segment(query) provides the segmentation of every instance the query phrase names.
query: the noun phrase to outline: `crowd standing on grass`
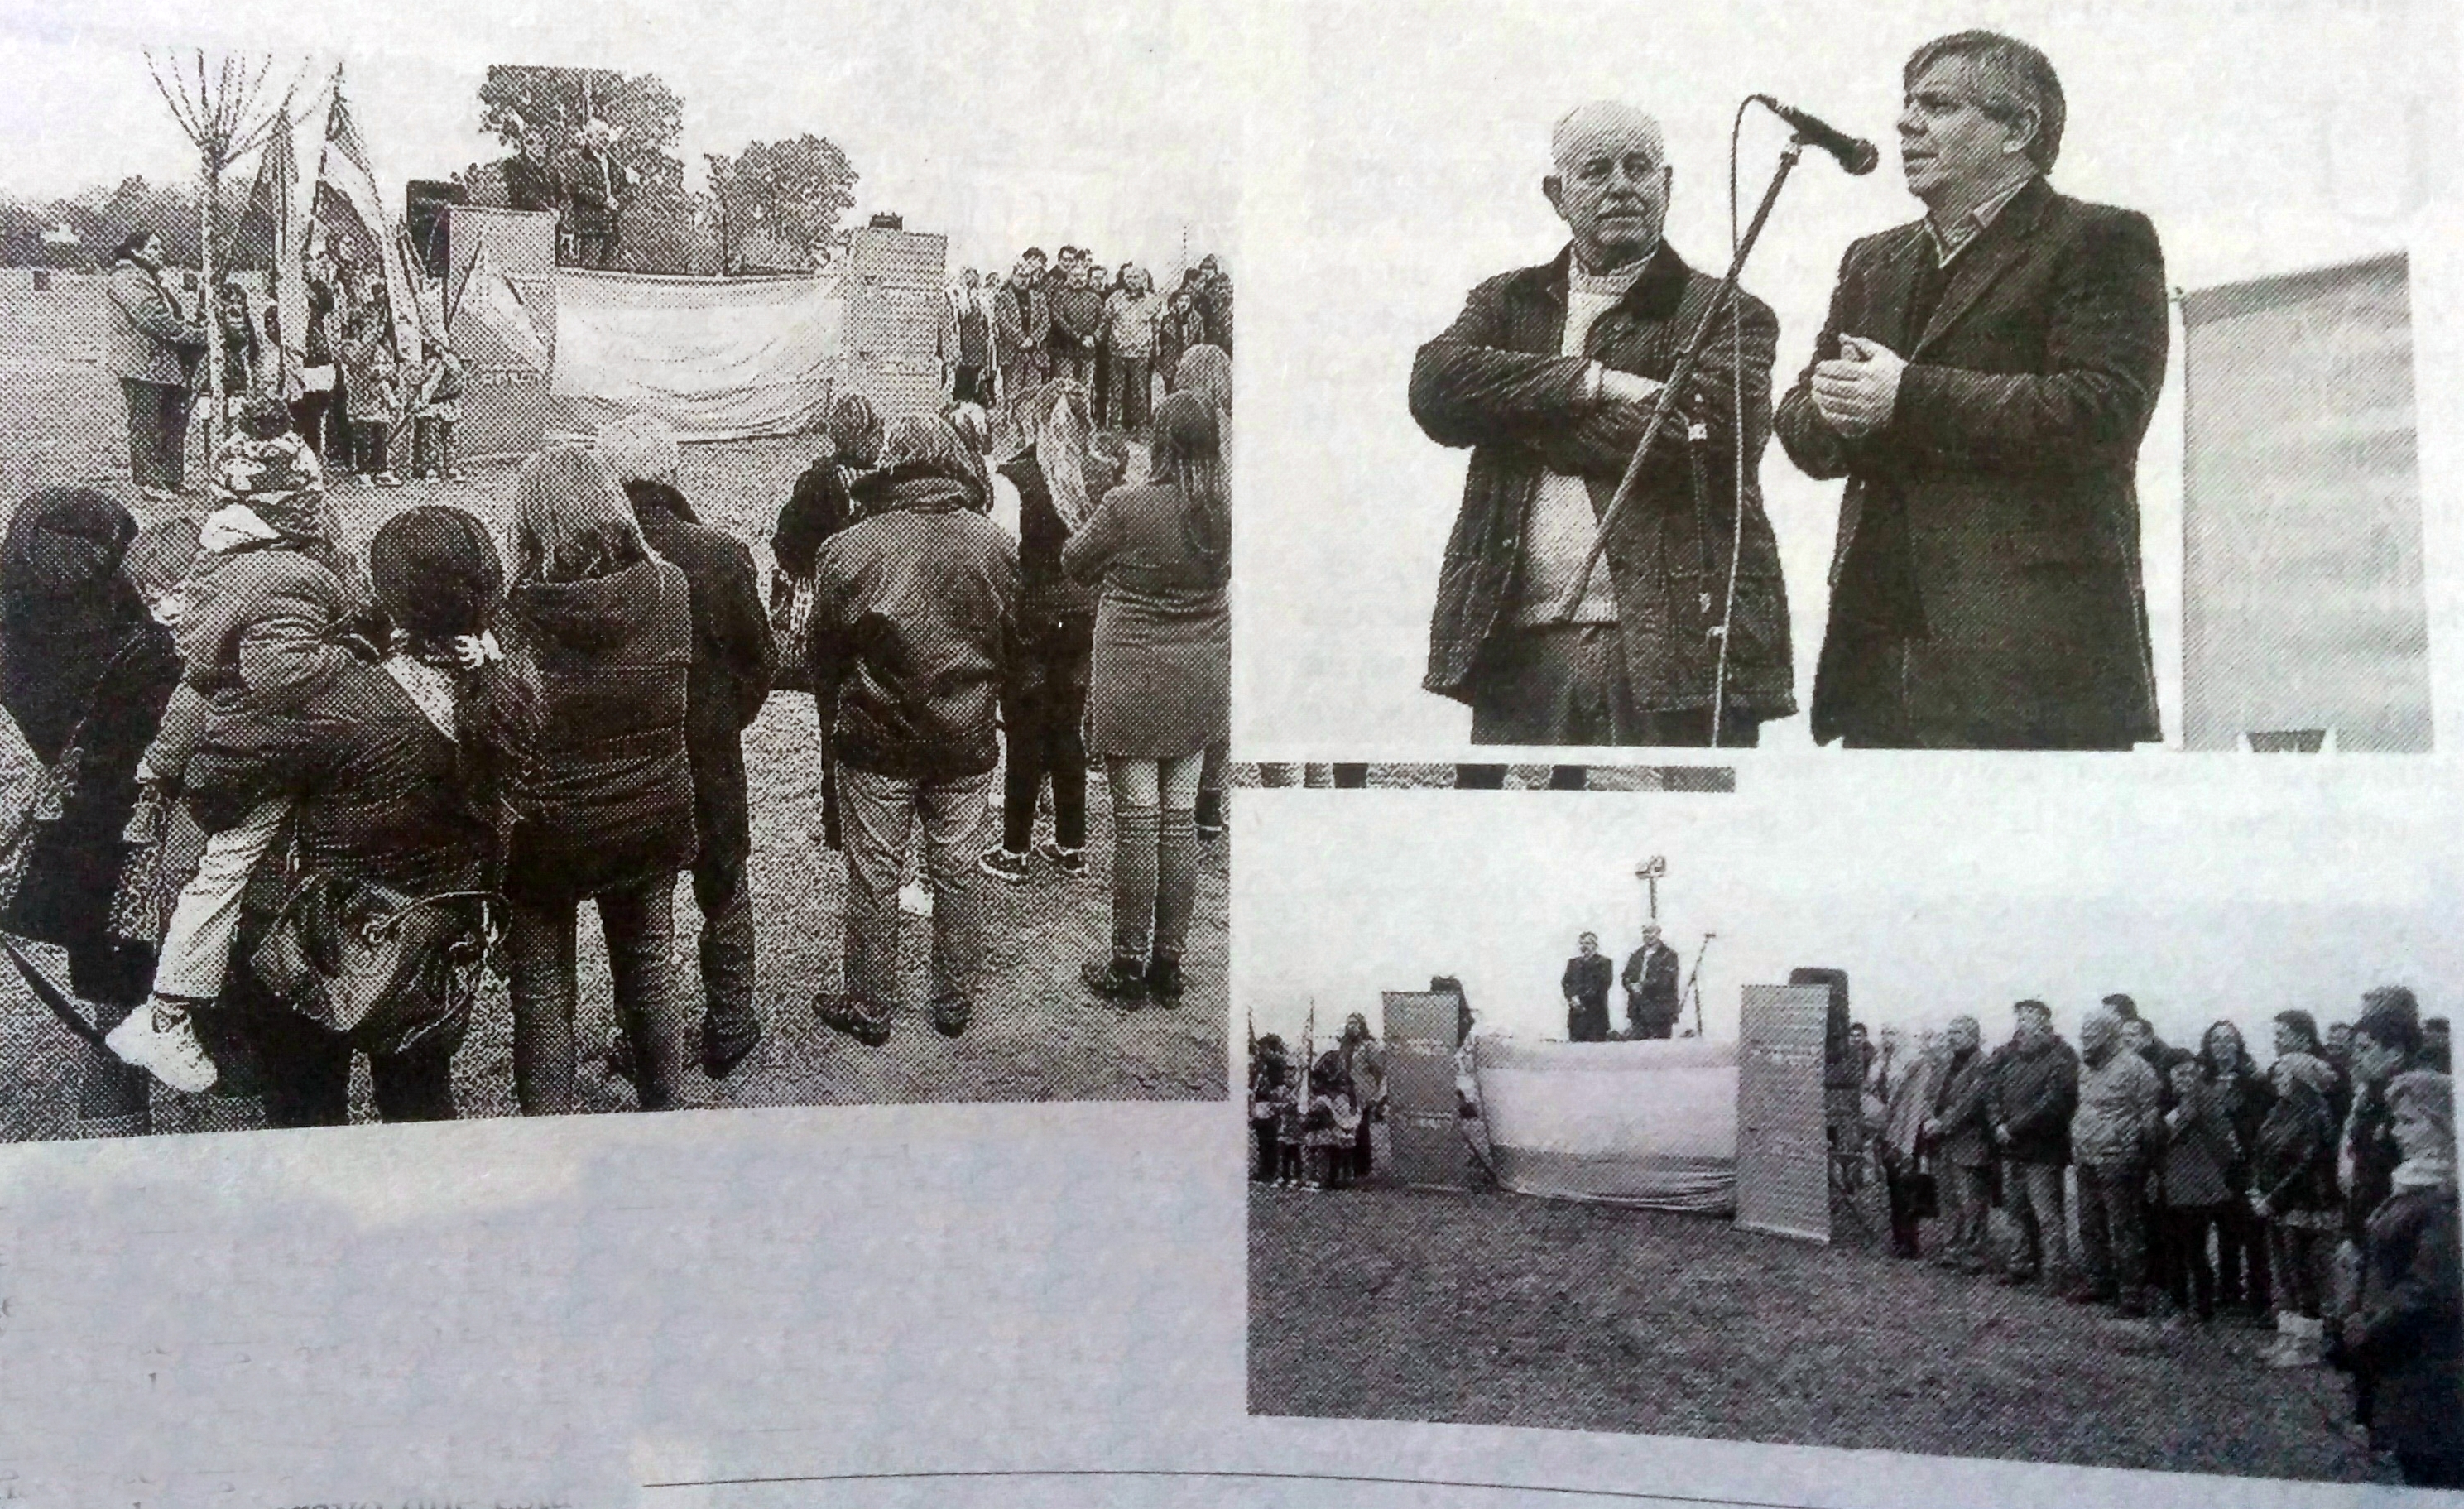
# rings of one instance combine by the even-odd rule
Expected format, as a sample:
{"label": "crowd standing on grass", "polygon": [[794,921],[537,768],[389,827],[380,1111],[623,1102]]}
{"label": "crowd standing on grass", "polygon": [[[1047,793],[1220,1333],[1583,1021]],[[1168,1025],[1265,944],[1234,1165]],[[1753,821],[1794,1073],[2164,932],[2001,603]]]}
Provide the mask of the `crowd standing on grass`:
{"label": "crowd standing on grass", "polygon": [[1151,269],[1132,261],[1109,268],[1088,248],[1065,244],[1049,256],[1041,246],[1024,250],[1007,274],[964,267],[949,288],[939,335],[944,392],[953,403],[972,403],[988,409],[1021,400],[1048,380],[1068,380],[1085,391],[1090,418],[1098,427],[1144,439],[1160,397],[1178,390],[1181,359],[1196,346],[1211,346],[1228,356],[1233,348],[1233,287],[1221,258],[1206,255],[1171,290],[1160,289]]}
{"label": "crowd standing on grass", "polygon": [[[2076,1047],[2056,1032],[2051,1008],[2034,999],[2013,1006],[2012,1036],[1989,1050],[1976,1017],[1962,1016],[1911,1041],[1886,1027],[1878,1045],[1854,1034],[1865,1140],[1885,1192],[1893,1255],[1917,1260],[1930,1221],[1939,1267],[2178,1328],[2234,1320],[2276,1331],[2264,1362],[2285,1369],[2334,1365],[2352,1375],[2358,1418],[2413,1483],[2464,1487],[2464,1253],[2460,1250],[2447,1023],[2423,1019],[2410,989],[2392,986],[2367,991],[2353,1021],[2321,1032],[2310,1011],[2277,1013],[2264,1069],[2231,1021],[2210,1025],[2194,1048],[2163,1042],[2128,994],[2110,994],[2079,1023]],[[1996,1247],[1990,1214],[2003,1209],[2010,1239]]]}
{"label": "crowd standing on grass", "polygon": [[[1120,400],[1146,451],[1096,422],[1091,364],[1017,390],[994,411],[970,401],[885,422],[862,397],[843,396],[779,515],[770,602],[747,544],[705,523],[682,487],[674,434],[644,415],[528,457],[516,475],[510,537],[442,502],[397,508],[360,552],[341,530],[321,441],[354,432],[362,466],[407,422],[417,454],[448,474],[457,384],[435,353],[407,373],[390,361],[363,286],[318,304],[337,385],[313,397],[268,384],[235,316],[222,344],[236,395],[201,498],[176,470],[193,324],[182,323],[148,239],[113,275],[130,346],[151,342],[165,367],[127,376],[135,477],[152,500],[187,510],[147,528],[107,489],[45,487],[21,503],[0,546],[0,700],[46,769],[0,841],[0,933],[66,950],[68,989],[15,954],[29,986],[92,1046],[79,1105],[88,1132],[150,1131],[152,1090],[257,1097],[279,1126],[345,1121],[356,1054],[385,1121],[455,1116],[452,1065],[492,967],[507,976],[515,1096],[526,1115],[576,1111],[581,1061],[577,929],[585,905],[605,937],[616,1027],[604,1061],[647,1110],[695,1104],[762,1044],[744,732],[777,688],[809,690],[818,710],[822,842],[847,864],[842,984],[814,998],[821,1022],[869,1047],[892,1035],[904,915],[932,918],[931,1026],[957,1038],[983,1003],[988,882],[1068,888],[1088,877],[1087,763],[1100,759],[1112,796],[1111,943],[1082,967],[1090,1005],[1177,1005],[1199,867],[1200,792],[1228,723],[1229,359],[1203,342],[1182,350],[1162,403]],[[701,918],[698,1000],[679,965],[674,892],[689,877]],[[986,832],[993,773],[1006,756],[1008,799],[999,835]],[[1124,310],[1153,292],[1136,269],[1123,270]],[[1148,355],[1096,339],[1133,375]],[[1035,836],[1047,787],[1053,830]]]}

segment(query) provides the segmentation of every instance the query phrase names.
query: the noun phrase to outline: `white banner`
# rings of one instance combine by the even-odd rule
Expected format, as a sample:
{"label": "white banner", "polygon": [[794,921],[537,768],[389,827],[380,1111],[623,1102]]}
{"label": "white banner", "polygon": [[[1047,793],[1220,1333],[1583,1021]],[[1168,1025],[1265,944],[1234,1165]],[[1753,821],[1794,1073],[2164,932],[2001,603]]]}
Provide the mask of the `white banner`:
{"label": "white banner", "polygon": [[667,421],[684,440],[713,440],[794,433],[817,423],[844,364],[845,279],[835,276],[768,279],[679,278],[560,269],[556,275],[558,336],[551,388],[568,428],[586,433],[628,412],[649,412]]}

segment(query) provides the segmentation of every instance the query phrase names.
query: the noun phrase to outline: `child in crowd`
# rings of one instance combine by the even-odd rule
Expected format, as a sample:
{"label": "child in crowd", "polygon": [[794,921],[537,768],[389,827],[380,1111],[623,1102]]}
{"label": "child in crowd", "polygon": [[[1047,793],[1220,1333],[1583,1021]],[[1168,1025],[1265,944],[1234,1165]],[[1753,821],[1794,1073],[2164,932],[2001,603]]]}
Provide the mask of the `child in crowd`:
{"label": "child in crowd", "polygon": [[341,344],[341,363],[350,435],[350,457],[353,469],[382,489],[399,486],[401,481],[390,469],[389,448],[392,426],[401,407],[398,365],[387,345],[383,322],[364,311],[355,313],[346,323]]}
{"label": "child in crowd", "polygon": [[[156,602],[157,618],[173,623],[186,670],[154,742],[139,764],[140,798],[128,829],[131,841],[153,841],[209,718],[242,710],[278,712],[294,709],[322,686],[353,653],[344,640],[366,597],[345,550],[316,456],[292,430],[288,410],[275,395],[260,395],[247,411],[245,428],[223,446],[214,462],[212,508],[201,528],[196,562],[175,602]],[[185,1093],[210,1089],[217,1072],[196,1038],[188,1014],[221,996],[246,882],[279,833],[290,804],[277,800],[262,804],[238,824],[211,835],[195,876],[182,889],[161,943],[150,1001],[106,1036],[112,1053]]]}
{"label": "child in crowd", "polygon": [[410,409],[413,426],[413,476],[459,481],[463,475],[455,464],[455,438],[465,384],[464,362],[446,341],[433,342],[417,369]]}
{"label": "child in crowd", "polygon": [[1360,1113],[1345,1075],[1340,1054],[1331,1051],[1320,1055],[1310,1071],[1310,1104],[1303,1125],[1308,1153],[1308,1184],[1312,1189],[1348,1188],[1352,1181],[1353,1149],[1360,1121]]}
{"label": "child in crowd", "polygon": [[1283,1163],[1280,1140],[1280,1127],[1284,1109],[1294,1099],[1287,1050],[1279,1035],[1268,1034],[1257,1040],[1251,1073],[1251,1126],[1257,1154],[1253,1178],[1260,1183],[1277,1183]]}

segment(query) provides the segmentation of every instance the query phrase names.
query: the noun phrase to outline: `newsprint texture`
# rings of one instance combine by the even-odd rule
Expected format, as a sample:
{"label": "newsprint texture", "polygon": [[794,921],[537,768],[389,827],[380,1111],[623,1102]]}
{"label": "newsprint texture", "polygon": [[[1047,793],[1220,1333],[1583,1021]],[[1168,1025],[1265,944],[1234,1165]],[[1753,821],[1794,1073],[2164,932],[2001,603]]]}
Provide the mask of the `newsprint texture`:
{"label": "newsprint texture", "polygon": [[1512,3],[643,0],[619,6],[0,4],[0,1499],[77,1505],[1071,1509],[2427,1503],[2464,1489],[2464,1299],[2450,1037],[2464,975],[2464,662],[2457,16],[2447,0]]}

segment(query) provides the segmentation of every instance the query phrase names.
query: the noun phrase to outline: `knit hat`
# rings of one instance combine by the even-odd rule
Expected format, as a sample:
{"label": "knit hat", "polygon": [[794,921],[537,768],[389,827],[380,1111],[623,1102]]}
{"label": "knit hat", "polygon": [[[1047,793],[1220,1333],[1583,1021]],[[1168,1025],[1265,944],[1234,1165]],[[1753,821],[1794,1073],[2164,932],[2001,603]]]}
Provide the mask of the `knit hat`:
{"label": "knit hat", "polygon": [[679,450],[673,432],[664,421],[649,413],[636,413],[612,423],[599,430],[595,443],[620,483],[649,481],[674,485],[678,477]]}
{"label": "knit hat", "polygon": [[479,520],[461,508],[433,504],[409,507],[387,521],[376,534],[368,547],[368,567],[374,594],[395,625],[413,638],[444,639],[486,631],[504,589],[505,572],[495,543]]}
{"label": "knit hat", "polygon": [[874,407],[860,393],[848,393],[841,396],[831,408],[825,427],[837,455],[859,465],[869,466],[877,459],[884,438],[884,423]]}

